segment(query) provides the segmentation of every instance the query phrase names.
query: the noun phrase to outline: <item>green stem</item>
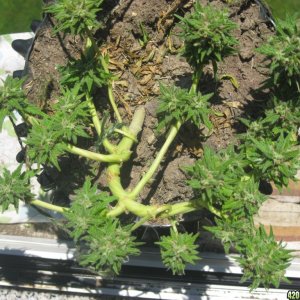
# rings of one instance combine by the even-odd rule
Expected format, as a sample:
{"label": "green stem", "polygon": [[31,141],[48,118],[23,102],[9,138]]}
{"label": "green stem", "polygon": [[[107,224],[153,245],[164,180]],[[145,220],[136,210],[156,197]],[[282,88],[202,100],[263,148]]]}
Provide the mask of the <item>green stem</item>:
{"label": "green stem", "polygon": [[217,216],[221,218],[222,216],[221,212],[217,209],[211,205],[210,204],[204,205],[202,205],[212,213]]}
{"label": "green stem", "polygon": [[126,131],[130,134],[130,137],[126,136],[124,136],[120,142],[117,147],[118,151],[129,151],[134,143],[134,139],[131,138],[134,137],[136,138],[139,133],[142,129],[145,117],[145,109],[142,107],[138,107],[135,111],[131,123]]}
{"label": "green stem", "polygon": [[[122,119],[117,107],[113,93],[113,89],[111,80],[109,80],[108,85],[108,95],[110,103],[113,109],[117,119],[119,123],[122,123]],[[106,64],[105,58],[104,56],[100,56],[101,63],[104,70],[108,75],[110,73],[108,67],[107,62]]]}
{"label": "green stem", "polygon": [[39,124],[39,123],[38,119],[34,117],[27,114],[20,114],[24,121],[31,125],[35,125]]}
{"label": "green stem", "polygon": [[103,145],[108,152],[112,154],[115,154],[117,149],[117,146],[113,145],[115,144],[110,143],[108,139],[106,137],[103,141]]}
{"label": "green stem", "polygon": [[[101,135],[101,131],[102,131],[101,127],[101,123],[96,110],[94,103],[92,99],[89,95],[86,95],[86,100],[88,104],[92,118],[93,123],[96,131],[99,137]],[[103,144],[106,150],[110,153],[115,153],[116,147],[107,140],[109,139],[104,139]]]}
{"label": "green stem", "polygon": [[[147,172],[133,190],[130,194],[130,197],[135,198],[136,198],[141,191],[144,187],[149,181],[152,177],[156,171],[160,164],[169,147],[176,136],[181,126],[181,122],[177,121],[176,125],[172,125],[167,138],[163,146],[160,150],[152,164]],[[202,69],[200,69],[194,73],[193,79],[193,83],[191,87],[190,92],[196,92],[199,83],[200,77],[202,73]]]}
{"label": "green stem", "polygon": [[101,134],[101,123],[97,114],[97,112],[93,101],[90,95],[86,95],[86,101],[87,101],[90,112],[95,129],[99,137]]}
{"label": "green stem", "polygon": [[[108,167],[106,172],[108,184],[108,186],[112,194],[119,199],[121,199],[126,198],[128,195],[128,193],[123,189],[120,178],[120,164],[116,163],[111,163]],[[122,204],[122,201],[120,200],[119,203]]]}
{"label": "green stem", "polygon": [[110,164],[107,170],[108,186],[113,195],[119,199],[119,203],[124,209],[117,208],[116,210],[112,209],[106,216],[115,217],[119,215],[125,211],[128,211],[140,217],[148,216],[151,218],[155,217],[155,212],[156,208],[154,207],[144,205],[137,202],[130,198],[127,192],[123,189],[120,178],[120,164]]}
{"label": "green stem", "polygon": [[126,151],[120,152],[116,154],[104,154],[96,153],[91,151],[76,147],[76,146],[69,144],[65,144],[65,147],[68,152],[93,160],[102,162],[115,163],[120,163],[126,161],[130,158],[131,152],[132,151]]}
{"label": "green stem", "polygon": [[[123,189],[120,178],[120,164],[114,163],[110,163],[107,169],[108,186],[113,195],[117,197],[119,201],[118,205],[107,214],[112,217],[117,216],[123,213],[127,208],[124,202],[128,197],[128,193]],[[127,130],[131,137],[124,136],[120,142],[117,147],[116,153],[129,152],[137,136],[142,129],[142,127],[145,117],[145,108],[141,107],[135,110],[131,123]],[[135,201],[132,202],[136,203]],[[134,137],[134,139],[131,138]]]}
{"label": "green stem", "polygon": [[157,208],[156,207],[148,206],[139,203],[134,200],[128,194],[123,188],[121,183],[120,176],[120,165],[116,163],[114,164],[110,164],[107,169],[108,186],[113,195],[119,199],[119,204],[122,208],[112,209],[107,215],[111,217],[115,217],[119,215],[125,211],[128,211],[140,217],[148,216],[151,218],[155,217]]}
{"label": "green stem", "polygon": [[33,205],[48,209],[54,211],[61,213],[63,213],[69,210],[68,208],[55,205],[48,203],[44,201],[38,200],[33,200],[28,203],[31,205]]}
{"label": "green stem", "polygon": [[204,68],[201,67],[195,71],[192,77],[193,83],[192,81],[192,85],[190,89],[190,92],[192,92],[196,93],[202,73],[202,69]]}
{"label": "green stem", "polygon": [[154,219],[158,216],[161,218],[166,218],[174,216],[180,214],[182,214],[193,211],[198,210],[200,207],[191,202],[184,202],[172,205],[164,205],[157,207],[158,206],[144,205],[139,203],[135,201],[127,194],[127,195],[120,199],[120,204],[122,205],[122,209],[119,207],[112,209],[107,215],[111,217],[116,217],[125,211],[128,211],[142,218]]}
{"label": "green stem", "polygon": [[91,31],[87,26],[86,31],[86,33],[88,38],[87,39],[86,50],[85,48],[86,52],[91,48],[93,49],[95,55],[98,55],[99,48],[98,48],[92,33]]}
{"label": "green stem", "polygon": [[152,177],[158,168],[169,147],[176,136],[182,124],[178,121],[175,125],[172,125],[167,138],[164,144],[158,153],[155,159],[149,169],[130,194],[131,198],[136,198],[141,191],[144,187],[149,181]]}
{"label": "green stem", "polygon": [[125,207],[118,202],[115,207],[114,207],[108,212],[107,216],[114,217],[116,217],[120,215],[125,211]]}
{"label": "green stem", "polygon": [[161,214],[161,218],[166,218],[175,216],[179,214],[184,214],[186,213],[195,211],[200,209],[201,207],[196,204],[195,201],[191,200],[191,201],[182,202],[174,204],[171,207],[166,213]]}
{"label": "green stem", "polygon": [[129,132],[128,131],[127,127],[123,126],[122,129],[114,129],[114,133],[115,132],[127,137],[132,140],[136,143],[138,142],[137,138],[134,136]]}
{"label": "green stem", "polygon": [[217,81],[218,81],[217,70],[218,70],[217,63],[215,60],[212,60],[213,70],[214,76],[214,80]]}
{"label": "green stem", "polygon": [[151,218],[148,216],[146,216],[142,218],[136,223],[134,223],[136,224],[132,226],[131,231],[133,231],[140,227],[141,226]]}
{"label": "green stem", "polygon": [[178,237],[178,232],[176,224],[176,222],[174,219],[171,223],[173,231],[175,232]]}
{"label": "green stem", "polygon": [[117,107],[113,93],[113,89],[112,84],[110,81],[108,84],[108,96],[112,107],[115,113],[117,119],[119,123],[122,123],[122,119]]}

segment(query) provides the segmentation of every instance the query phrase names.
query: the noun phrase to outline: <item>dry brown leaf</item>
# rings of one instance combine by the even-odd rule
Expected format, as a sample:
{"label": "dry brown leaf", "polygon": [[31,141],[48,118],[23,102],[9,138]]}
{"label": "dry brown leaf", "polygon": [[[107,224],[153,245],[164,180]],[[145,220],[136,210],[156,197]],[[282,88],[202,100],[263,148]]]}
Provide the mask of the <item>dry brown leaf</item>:
{"label": "dry brown leaf", "polygon": [[122,62],[112,59],[110,59],[110,64],[111,64],[117,67],[122,70],[124,70],[124,64]]}
{"label": "dry brown leaf", "polygon": [[237,109],[243,106],[240,102],[236,101],[228,101],[224,104],[232,108],[236,108]]}
{"label": "dry brown leaf", "polygon": [[134,75],[135,75],[140,72],[141,68],[136,66],[134,66],[130,68],[131,73]]}
{"label": "dry brown leaf", "polygon": [[145,62],[147,62],[152,61],[155,55],[156,50],[154,48],[149,54],[149,56],[148,54],[145,58],[144,57],[142,61]]}
{"label": "dry brown leaf", "polygon": [[120,81],[115,81],[116,86],[117,85],[121,85],[122,87],[126,87],[126,89],[129,85],[128,81],[124,80],[118,80]]}
{"label": "dry brown leaf", "polygon": [[231,110],[228,108],[227,108],[223,111],[225,112],[223,112],[227,119],[230,119],[232,116]]}
{"label": "dry brown leaf", "polygon": [[149,75],[146,75],[138,82],[142,85],[146,85],[152,78],[152,74],[147,74]]}

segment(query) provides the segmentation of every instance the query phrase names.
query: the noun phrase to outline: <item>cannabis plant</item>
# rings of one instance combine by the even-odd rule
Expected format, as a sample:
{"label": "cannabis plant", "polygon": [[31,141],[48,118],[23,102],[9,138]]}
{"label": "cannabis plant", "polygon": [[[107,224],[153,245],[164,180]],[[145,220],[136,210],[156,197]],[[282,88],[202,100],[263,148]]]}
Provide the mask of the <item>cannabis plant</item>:
{"label": "cannabis plant", "polygon": [[177,16],[182,22],[181,25],[182,31],[181,35],[184,39],[184,46],[183,55],[195,70],[194,77],[200,77],[203,66],[208,64],[211,61],[213,65],[215,76],[217,71],[217,62],[222,61],[224,57],[233,54],[237,50],[233,47],[237,45],[237,41],[232,34],[233,30],[237,28],[237,24],[232,21],[228,18],[228,12],[224,10],[218,10],[211,6],[212,5],[203,6],[197,1],[196,1],[193,12],[189,16],[184,18]]}
{"label": "cannabis plant", "polygon": [[298,129],[300,125],[299,120],[299,101],[298,97],[288,101],[281,101],[274,97],[268,102],[268,107],[265,111],[263,116],[255,120],[241,119],[242,123],[247,127],[247,132],[240,135],[241,144],[240,149],[245,156],[245,160],[250,168],[252,173],[256,178],[274,182],[280,190],[283,186],[287,186],[290,180],[296,180],[296,175],[299,168]]}
{"label": "cannabis plant", "polygon": [[[129,124],[125,123],[114,98],[113,85],[116,78],[109,70],[109,54],[101,50],[93,35],[100,25],[96,18],[101,9],[102,1],[88,0],[83,1],[57,0],[45,9],[56,18],[55,32],[79,34],[85,43],[80,59],[71,59],[67,65],[59,67],[61,88],[57,101],[47,107],[47,113],[29,103],[22,89],[23,80],[8,78],[0,89],[0,126],[6,115],[13,120],[15,110],[19,112],[28,125],[30,131],[24,141],[26,145],[25,165],[12,172],[5,170],[0,177],[0,203],[4,211],[11,205],[18,209],[18,200],[62,213],[65,217],[64,227],[77,244],[80,263],[97,271],[119,273],[123,264],[132,255],[138,255],[140,243],[133,234],[136,229],[150,221],[166,218],[171,225],[170,234],[161,237],[157,244],[160,248],[163,264],[175,274],[183,274],[187,264],[195,264],[199,259],[197,240],[199,234],[179,232],[177,216],[206,208],[214,218],[214,224],[206,229],[221,240],[227,252],[232,245],[240,254],[239,260],[244,270],[244,278],[253,280],[252,287],[278,285],[291,258],[290,253],[280,244],[276,243],[272,234],[267,234],[261,226],[258,230],[254,225],[253,217],[266,197],[259,192],[259,180],[263,176],[279,185],[287,185],[287,178],[294,177],[300,153],[295,148],[296,141],[289,131],[295,129],[298,123],[294,115],[298,110],[290,103],[280,104],[274,103],[266,113],[265,119],[254,126],[249,120],[243,123],[251,130],[240,137],[242,147],[231,146],[218,153],[209,148],[204,148],[203,158],[184,168],[188,176],[187,184],[194,190],[194,198],[175,204],[152,205],[139,202],[138,197],[145,186],[151,182],[183,124],[192,123],[200,129],[214,130],[210,120],[211,106],[209,101],[213,94],[202,94],[198,87],[204,66],[212,62],[216,74],[217,63],[233,53],[237,42],[231,33],[238,26],[229,20],[227,11],[217,10],[211,6],[201,6],[197,1],[191,14],[179,18],[185,47],[182,54],[191,65],[194,71],[192,84],[189,89],[161,84],[160,89],[157,133],[165,134],[165,141],[146,171],[135,186],[129,190],[123,187],[121,177],[123,165],[130,160],[133,145],[138,142],[138,136],[142,128],[145,116],[145,107],[137,107]],[[30,179],[50,166],[60,170],[62,159],[74,154],[104,168],[107,185],[104,190],[99,190],[99,184],[87,175],[82,187],[78,187],[73,195],[70,207],[61,207],[34,198],[30,191]],[[96,95],[99,88],[106,89],[112,117],[108,123],[108,113],[96,110]],[[271,129],[273,136],[267,135],[269,126],[279,127],[284,124],[282,131]],[[132,223],[122,215],[132,215],[137,221]],[[261,129],[266,133],[264,140],[258,136]]]}
{"label": "cannabis plant", "polygon": [[250,137],[255,138],[269,138],[273,140],[277,139],[281,134],[286,137],[289,133],[295,142],[297,141],[298,129],[300,125],[300,106],[299,97],[294,98],[290,100],[286,101],[279,100],[277,97],[272,97],[270,101],[267,104],[267,106],[261,117],[252,120],[244,118],[240,118],[240,121],[247,127],[247,131],[239,137],[244,140]]}
{"label": "cannabis plant", "polygon": [[270,37],[267,43],[256,49],[270,60],[270,70],[271,76],[267,83],[267,86],[274,86],[279,91],[284,89],[285,93],[290,92],[296,89],[300,92],[300,55],[299,51],[300,47],[300,32],[299,23],[295,15],[286,18],[286,20],[277,20],[276,25],[276,35]]}

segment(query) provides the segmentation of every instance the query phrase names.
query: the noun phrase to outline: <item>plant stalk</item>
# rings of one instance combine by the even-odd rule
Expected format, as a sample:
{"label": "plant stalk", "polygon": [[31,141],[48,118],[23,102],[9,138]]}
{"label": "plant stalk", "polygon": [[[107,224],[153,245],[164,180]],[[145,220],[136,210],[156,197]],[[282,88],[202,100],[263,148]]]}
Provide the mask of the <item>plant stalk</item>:
{"label": "plant stalk", "polygon": [[178,121],[175,125],[172,125],[169,132],[166,140],[164,144],[158,153],[155,159],[149,169],[136,186],[130,194],[130,197],[135,198],[136,198],[141,191],[144,187],[149,181],[152,177],[158,168],[169,147],[173,141],[177,134],[182,124]]}
{"label": "plant stalk", "polygon": [[[89,95],[86,95],[86,100],[88,104],[92,118],[93,123],[98,136],[100,136],[102,132],[101,123],[96,110],[95,105],[92,99]],[[109,139],[104,139],[103,144],[106,150],[110,153],[115,153],[116,147],[107,140]]]}
{"label": "plant stalk", "polygon": [[[129,133],[129,136],[124,136],[117,146],[117,150],[118,152],[129,151],[134,143],[137,136],[142,129],[145,117],[145,109],[142,107],[140,107],[135,110],[131,123],[128,128],[127,132]],[[133,140],[132,136],[133,137],[135,138]]]}
{"label": "plant stalk", "polygon": [[195,71],[192,77],[192,85],[190,89],[190,92],[192,92],[196,93],[202,73],[202,67],[199,68],[199,69]]}
{"label": "plant stalk", "polygon": [[[116,116],[118,122],[121,123],[122,123],[122,119],[117,107],[113,93],[113,88],[111,80],[109,80],[108,85],[108,95],[110,103],[113,109]],[[108,75],[109,73],[109,71],[108,66],[103,55],[100,56],[101,63],[103,67],[103,68]]]}
{"label": "plant stalk", "polygon": [[61,213],[63,213],[69,210],[68,208],[55,205],[48,203],[44,201],[38,200],[32,200],[28,203],[31,205],[38,206],[44,208]]}
{"label": "plant stalk", "polygon": [[76,146],[69,144],[65,144],[65,148],[68,152],[93,160],[101,162],[116,163],[121,163],[128,160],[130,158],[131,152],[132,151],[127,151],[119,152],[115,154],[104,154],[96,153],[91,151],[76,147]]}
{"label": "plant stalk", "polygon": [[94,103],[90,95],[86,95],[86,101],[87,101],[90,112],[95,129],[99,137],[101,134],[101,124],[98,116],[97,113]]}
{"label": "plant stalk", "polygon": [[87,39],[86,46],[86,50],[87,52],[89,48],[92,48],[94,52],[95,56],[98,55],[99,49],[96,43],[92,33],[90,29],[88,27],[84,30],[86,30],[86,33],[88,38]]}

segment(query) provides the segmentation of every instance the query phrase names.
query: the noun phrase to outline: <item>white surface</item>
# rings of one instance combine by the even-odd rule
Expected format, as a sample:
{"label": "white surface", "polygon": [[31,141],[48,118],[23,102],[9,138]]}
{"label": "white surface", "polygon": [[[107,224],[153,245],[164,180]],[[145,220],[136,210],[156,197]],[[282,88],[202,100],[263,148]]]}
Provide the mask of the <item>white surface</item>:
{"label": "white surface", "polygon": [[35,35],[31,32],[28,32],[24,33],[17,33],[5,35],[0,36],[0,77],[3,81],[8,75],[12,75],[12,73],[16,70],[22,70],[24,67],[25,63],[24,58],[12,49],[11,44],[13,40],[18,39],[28,39],[33,37]]}
{"label": "white surface", "polygon": [[[283,289],[270,289],[267,291],[261,287],[250,293],[247,287],[199,283],[179,282],[169,280],[165,281],[137,279],[132,280],[123,276],[119,279],[116,277],[114,283],[108,285],[102,284],[102,277],[97,275],[97,281],[101,284],[99,288],[59,287],[48,285],[31,285],[17,286],[20,287],[38,289],[52,291],[61,291],[73,293],[81,293],[100,295],[107,295],[139,298],[144,299],[168,299],[172,300],[191,299],[211,299],[269,299],[286,299],[287,290]],[[74,249],[72,243],[53,240],[49,239],[33,238],[0,235],[0,254],[5,254],[67,260],[68,259],[74,259]],[[188,266],[187,270],[196,270],[210,272],[215,272],[229,274],[241,274],[241,269],[235,260],[233,255],[229,255],[209,253],[201,253],[202,258],[196,266]],[[132,257],[127,264],[133,266],[148,266],[154,268],[161,268],[162,266],[158,251],[150,250],[137,257]],[[300,259],[295,258],[287,271],[286,276],[294,278],[300,278]],[[14,287],[9,281],[2,280],[0,286]],[[51,277],[52,271],[39,271],[50,275]]]}
{"label": "white surface", "polygon": [[[12,41],[16,39],[27,39],[32,38],[35,34],[26,32],[28,33],[19,33],[0,36],[0,85],[2,85],[5,78],[16,70],[20,70],[24,68],[25,63],[24,58],[11,48]],[[16,155],[21,149],[21,147],[16,136],[12,125],[8,118],[6,118],[3,125],[3,129],[0,133],[0,174],[4,167],[9,169],[11,171],[15,170],[19,165],[16,160]],[[0,223],[14,223],[37,222],[49,222],[48,218],[38,212],[34,207],[26,205],[20,201],[19,212],[17,213],[12,205],[5,213],[0,213]],[[33,193],[44,199],[49,199],[49,195],[43,192],[39,187],[37,181],[33,178]],[[22,122],[21,117],[17,115],[17,120],[16,124]]]}

